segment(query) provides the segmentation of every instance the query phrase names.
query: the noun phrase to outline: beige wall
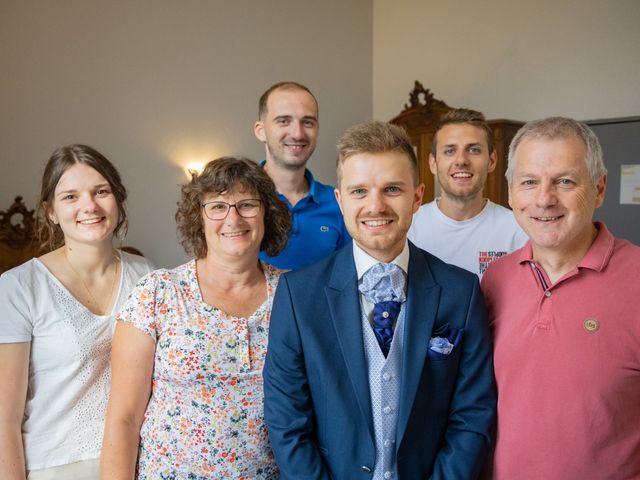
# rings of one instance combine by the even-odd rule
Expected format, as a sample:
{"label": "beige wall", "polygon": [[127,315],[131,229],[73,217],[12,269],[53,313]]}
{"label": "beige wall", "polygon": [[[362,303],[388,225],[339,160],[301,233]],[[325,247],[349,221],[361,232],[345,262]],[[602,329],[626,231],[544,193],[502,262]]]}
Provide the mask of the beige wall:
{"label": "beige wall", "polygon": [[125,243],[138,247],[159,266],[174,266],[185,258],[177,242],[173,217],[180,183],[187,179],[180,166],[192,161],[205,161],[224,154],[241,153],[256,159],[263,158],[263,146],[253,137],[252,126],[256,118],[258,96],[271,84],[287,78],[307,84],[319,99],[321,127],[319,145],[309,165],[318,179],[331,183],[335,180],[335,141],[347,126],[371,117],[372,79],[372,5],[370,0],[306,2],[283,0],[263,2],[245,0],[175,1],[90,1],[82,0],[36,1],[0,0],[0,208],[5,208],[15,195],[22,194],[33,208],[44,163],[56,146],[69,143],[86,143],[100,150],[118,167],[129,190],[130,233]]}
{"label": "beige wall", "polygon": [[438,98],[453,106],[481,109],[489,118],[506,118],[526,120],[553,115],[568,115],[582,120],[636,115],[640,115],[640,0],[540,0],[534,1],[512,0],[374,0],[373,81],[373,110],[375,118],[388,119],[398,114],[408,99],[414,80],[418,80]]}

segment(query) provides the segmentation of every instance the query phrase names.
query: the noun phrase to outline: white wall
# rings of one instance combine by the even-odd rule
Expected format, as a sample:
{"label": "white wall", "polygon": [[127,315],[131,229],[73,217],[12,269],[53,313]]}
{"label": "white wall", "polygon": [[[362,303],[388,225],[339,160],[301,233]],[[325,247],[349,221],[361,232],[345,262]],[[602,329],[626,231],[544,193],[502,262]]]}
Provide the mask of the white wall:
{"label": "white wall", "polygon": [[470,107],[483,111],[488,118],[505,118],[527,120],[553,115],[572,116],[581,120],[640,115],[640,0],[538,0],[534,1],[512,0],[374,0],[373,81],[373,111],[376,118],[389,119],[401,112],[415,79],[421,81],[436,97],[455,107]]}
{"label": "white wall", "polygon": [[318,179],[331,183],[335,180],[335,140],[347,126],[371,117],[372,79],[372,0],[305,2],[293,0],[252,1],[202,0],[93,1],[79,0],[35,1],[0,0],[0,208],[6,208],[16,194],[24,195],[29,206],[34,207],[44,162],[58,145],[83,142],[100,150],[119,168],[129,192],[130,233],[125,243],[139,248],[159,266],[174,266],[186,258],[177,242],[173,217],[179,195],[178,184],[187,180],[181,166],[193,161],[206,161],[224,154],[241,153],[260,160],[264,147],[252,136],[259,95],[271,84],[283,80],[295,80],[305,84],[317,95],[320,107],[320,141],[309,165]]}

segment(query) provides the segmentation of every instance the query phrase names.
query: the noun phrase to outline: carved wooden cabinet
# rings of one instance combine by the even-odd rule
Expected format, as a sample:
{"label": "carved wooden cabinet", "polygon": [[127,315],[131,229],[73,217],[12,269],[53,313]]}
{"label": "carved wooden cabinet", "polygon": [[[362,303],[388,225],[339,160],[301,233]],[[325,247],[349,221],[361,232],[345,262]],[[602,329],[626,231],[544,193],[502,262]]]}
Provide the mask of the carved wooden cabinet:
{"label": "carved wooden cabinet", "polygon": [[[420,82],[416,81],[413,91],[409,95],[409,102],[401,113],[389,122],[401,126],[407,131],[416,150],[419,163],[420,180],[425,184],[425,193],[423,199],[423,204],[432,201],[436,194],[436,184],[435,179],[429,168],[429,157],[433,136],[441,116],[454,108],[449,106],[444,102],[435,98],[429,90],[424,88]],[[497,119],[487,120],[494,133],[494,140],[497,157],[497,166],[493,173],[489,174],[486,186],[483,194],[495,203],[508,207],[508,187],[504,175],[507,165],[508,147],[515,134],[524,123],[510,120]]]}
{"label": "carved wooden cabinet", "polygon": [[0,273],[16,266],[38,255],[40,251],[35,241],[34,222],[34,211],[27,208],[23,201],[21,196],[18,196],[7,210],[0,210]]}

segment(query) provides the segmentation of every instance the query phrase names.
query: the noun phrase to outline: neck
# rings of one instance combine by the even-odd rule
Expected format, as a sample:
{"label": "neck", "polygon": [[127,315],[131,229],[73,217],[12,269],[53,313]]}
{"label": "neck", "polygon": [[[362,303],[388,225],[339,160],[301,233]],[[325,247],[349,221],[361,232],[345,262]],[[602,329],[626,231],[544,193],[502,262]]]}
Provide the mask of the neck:
{"label": "neck", "polygon": [[64,255],[78,273],[84,273],[91,274],[96,273],[103,274],[106,272],[117,257],[110,241],[99,245],[93,245],[66,243],[61,248]]}
{"label": "neck", "polygon": [[276,190],[286,198],[293,206],[308,194],[310,187],[305,177],[305,167],[301,167],[296,169],[291,169],[278,167],[275,162],[267,160],[264,166],[265,170],[276,186]]}
{"label": "neck", "polygon": [[208,278],[215,278],[217,284],[221,289],[240,288],[255,284],[258,281],[262,282],[264,278],[259,261],[255,255],[249,256],[245,259],[234,259],[230,261],[208,254],[205,258],[198,259],[196,263],[198,271],[203,274]]}
{"label": "neck", "polygon": [[586,254],[597,236],[598,231],[594,225],[591,225],[590,231],[585,235],[580,235],[579,239],[585,239],[561,249],[545,248],[532,243],[532,249],[533,259],[543,268],[553,285],[561,278],[576,267]]}
{"label": "neck", "polygon": [[381,251],[383,250],[371,250],[363,246],[356,242],[356,243],[360,249],[379,262],[384,263],[390,263],[401,254],[404,248],[405,243],[403,243],[398,247],[394,248],[391,250]]}
{"label": "neck", "polygon": [[482,196],[482,191],[470,198],[463,198],[450,196],[443,192],[442,196],[437,199],[437,206],[442,213],[452,219],[458,221],[466,220],[474,217],[480,213],[484,208],[488,200]]}

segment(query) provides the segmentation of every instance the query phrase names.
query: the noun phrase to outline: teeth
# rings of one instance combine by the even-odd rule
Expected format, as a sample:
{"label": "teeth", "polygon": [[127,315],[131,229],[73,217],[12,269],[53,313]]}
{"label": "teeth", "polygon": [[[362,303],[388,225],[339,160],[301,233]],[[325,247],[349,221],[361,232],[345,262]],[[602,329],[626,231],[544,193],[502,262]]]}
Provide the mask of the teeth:
{"label": "teeth", "polygon": [[385,225],[391,222],[388,220],[370,220],[368,221],[364,221],[364,223],[368,226],[375,226],[373,227]]}
{"label": "teeth", "polygon": [[226,237],[235,237],[240,236],[244,234],[244,232],[234,232],[230,233],[223,233],[222,235]]}
{"label": "teeth", "polygon": [[557,216],[554,216],[556,217],[535,217],[537,220],[542,221],[551,221],[556,220],[561,217]]}
{"label": "teeth", "polygon": [[89,225],[93,224],[98,223],[103,219],[101,218],[97,218],[95,219],[91,219],[83,220],[79,221],[80,224],[85,225]]}
{"label": "teeth", "polygon": [[458,172],[451,175],[455,178],[471,178],[472,176],[472,174],[463,172]]}

